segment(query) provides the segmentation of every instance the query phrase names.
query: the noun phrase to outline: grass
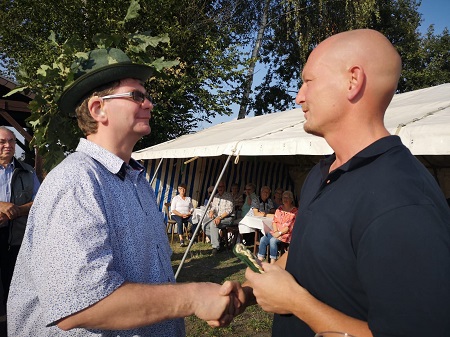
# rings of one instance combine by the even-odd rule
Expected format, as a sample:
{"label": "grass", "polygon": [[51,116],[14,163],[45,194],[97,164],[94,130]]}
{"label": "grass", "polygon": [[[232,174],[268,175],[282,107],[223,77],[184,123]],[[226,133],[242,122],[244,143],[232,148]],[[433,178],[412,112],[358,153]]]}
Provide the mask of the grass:
{"label": "grass", "polygon": [[[244,281],[245,265],[233,254],[231,250],[225,250],[214,256],[211,255],[211,245],[204,243],[195,243],[188,254],[177,279],[177,283],[192,282],[213,282],[221,284],[227,280]],[[203,321],[194,316],[187,317],[185,320],[186,326],[186,337],[193,337],[207,336],[214,337],[232,336],[239,337],[267,337],[271,336],[271,328],[273,315],[263,311],[259,306],[255,305],[247,308],[245,312],[239,316],[237,316],[229,326],[224,328],[211,328]],[[174,241],[172,248],[173,252],[172,261],[174,271],[176,273],[187,247],[179,247],[179,241]]]}

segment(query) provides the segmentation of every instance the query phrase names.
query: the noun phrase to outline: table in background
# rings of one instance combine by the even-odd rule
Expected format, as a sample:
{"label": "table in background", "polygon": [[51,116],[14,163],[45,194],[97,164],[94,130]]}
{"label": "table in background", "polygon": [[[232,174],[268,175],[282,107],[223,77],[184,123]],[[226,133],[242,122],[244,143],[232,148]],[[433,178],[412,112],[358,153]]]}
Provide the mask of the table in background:
{"label": "table in background", "polygon": [[255,232],[255,230],[259,230],[261,231],[263,235],[272,230],[272,224],[273,218],[269,217],[255,216],[249,216],[247,215],[239,221],[239,232],[242,234],[248,233]]}
{"label": "table in background", "polygon": [[192,214],[192,222],[193,224],[197,224],[200,223],[201,220],[206,211],[205,207],[203,206],[199,208],[195,208]]}
{"label": "table in background", "polygon": [[258,236],[260,232],[264,235],[272,230],[272,224],[273,218],[269,217],[253,216],[246,216],[239,221],[239,232],[241,235],[243,234],[255,232],[254,247],[253,251],[255,255],[257,251],[257,247],[259,244],[259,238]]}

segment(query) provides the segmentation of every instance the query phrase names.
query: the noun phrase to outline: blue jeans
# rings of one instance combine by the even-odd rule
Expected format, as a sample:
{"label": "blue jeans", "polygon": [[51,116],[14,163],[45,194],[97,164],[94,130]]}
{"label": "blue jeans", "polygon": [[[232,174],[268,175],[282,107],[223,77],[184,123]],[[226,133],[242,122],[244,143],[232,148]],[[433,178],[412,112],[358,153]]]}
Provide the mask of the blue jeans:
{"label": "blue jeans", "polygon": [[266,249],[268,245],[270,246],[269,251],[270,258],[275,260],[277,259],[278,251],[278,243],[282,241],[274,237],[269,233],[266,233],[265,235],[261,237],[260,242],[258,254],[259,259],[260,258],[265,258],[266,254]]}
{"label": "blue jeans", "polygon": [[186,224],[186,228],[189,222],[191,222],[192,216],[188,218],[183,218],[177,215],[172,215],[172,220],[175,220],[177,224],[177,231],[179,235],[182,235],[183,233],[183,224]]}

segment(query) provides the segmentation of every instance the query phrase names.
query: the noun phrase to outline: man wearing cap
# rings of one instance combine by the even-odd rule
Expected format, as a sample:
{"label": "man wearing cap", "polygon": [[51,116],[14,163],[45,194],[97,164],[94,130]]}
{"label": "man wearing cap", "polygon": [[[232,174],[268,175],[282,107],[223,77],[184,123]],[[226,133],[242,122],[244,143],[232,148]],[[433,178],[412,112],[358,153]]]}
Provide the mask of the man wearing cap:
{"label": "man wearing cap", "polygon": [[162,216],[156,204],[154,192],[145,179],[144,168],[131,158],[133,147],[140,138],[150,133],[149,122],[153,105],[142,84],[151,76],[151,67],[132,63],[124,53],[117,49],[99,49],[88,53],[89,59],[79,63],[74,82],[64,91],[59,100],[60,109],[66,114],[76,113],[78,124],[87,139],[81,139],[76,150],[48,174],[30,212],[28,226],[19,255],[8,301],[8,335],[16,336],[185,336],[183,317],[194,314],[214,326],[227,325],[234,313],[233,297],[220,295],[220,285],[211,283],[188,283],[176,285],[170,261],[171,253]]}

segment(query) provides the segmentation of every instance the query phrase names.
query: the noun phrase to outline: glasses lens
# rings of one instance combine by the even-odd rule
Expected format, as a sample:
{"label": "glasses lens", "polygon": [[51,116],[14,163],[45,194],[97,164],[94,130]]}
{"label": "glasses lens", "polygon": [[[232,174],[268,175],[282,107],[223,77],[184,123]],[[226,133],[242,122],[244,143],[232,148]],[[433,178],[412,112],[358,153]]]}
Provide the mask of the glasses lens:
{"label": "glasses lens", "polygon": [[148,95],[146,95],[143,93],[139,91],[133,91],[132,94],[132,99],[137,102],[142,103],[144,102],[146,98],[152,103],[154,103],[153,102],[152,98]]}
{"label": "glasses lens", "polygon": [[145,96],[142,92],[138,91],[133,91],[132,94],[132,99],[137,102],[142,103],[143,103],[145,99]]}

